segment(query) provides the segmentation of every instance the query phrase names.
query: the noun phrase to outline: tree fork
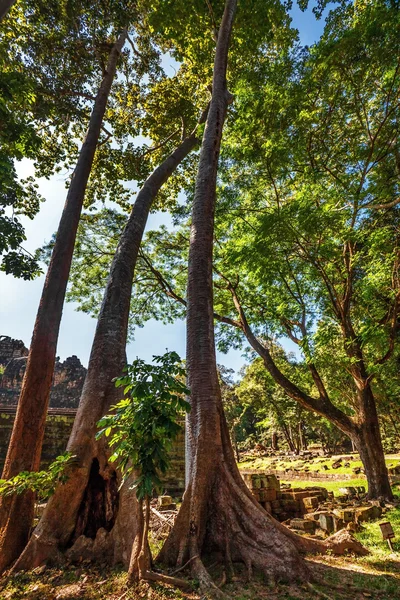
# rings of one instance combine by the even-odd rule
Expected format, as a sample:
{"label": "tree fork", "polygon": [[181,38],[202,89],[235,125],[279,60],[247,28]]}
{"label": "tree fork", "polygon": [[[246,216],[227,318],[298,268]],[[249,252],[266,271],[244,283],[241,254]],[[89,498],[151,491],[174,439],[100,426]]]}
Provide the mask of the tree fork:
{"label": "tree fork", "polygon": [[[77,413],[67,448],[77,459],[77,464],[70,469],[68,482],[60,484],[49,501],[33,536],[15,566],[15,570],[28,569],[43,563],[50,558],[54,551],[63,551],[69,543],[75,529],[77,516],[88,481],[92,462],[99,452],[99,442],[95,441],[97,423],[106,413],[111,405],[117,398],[117,391],[112,381],[116,377],[120,375],[126,362],[125,352],[133,277],[140,245],[150,209],[159,189],[172,174],[176,168],[198,143],[195,133],[191,133],[176,149],[148,178],[138,194],[130,216],[123,232],[112,263],[93,342],[88,368]],[[132,511],[137,511],[137,500],[132,496]],[[131,547],[136,532],[132,531]],[[129,555],[124,562],[129,565]],[[104,457],[103,451],[99,454]]]}
{"label": "tree fork", "polygon": [[[58,336],[66,290],[78,226],[87,184],[92,166],[110,91],[115,76],[118,60],[127,35],[125,28],[118,38],[110,52],[106,72],[101,83],[92,111],[86,137],[82,146],[63,210],[39,306],[16,415],[2,476],[5,480],[22,471],[34,471],[39,468],[42,445],[50,391],[54,368]],[[0,498],[0,573],[20,554],[28,540],[33,519],[34,497],[31,492],[10,498]]]}

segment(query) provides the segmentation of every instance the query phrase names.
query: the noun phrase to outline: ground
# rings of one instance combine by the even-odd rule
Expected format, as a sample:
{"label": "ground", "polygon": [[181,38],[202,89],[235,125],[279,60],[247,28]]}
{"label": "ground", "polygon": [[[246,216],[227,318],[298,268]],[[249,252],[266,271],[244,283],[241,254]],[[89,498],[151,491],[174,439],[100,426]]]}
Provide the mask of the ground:
{"label": "ground", "polygon": [[[313,590],[306,586],[288,586],[281,584],[274,588],[270,588],[260,579],[248,584],[241,582],[225,585],[223,589],[228,597],[233,600],[317,600],[321,598],[332,600],[360,600],[368,598],[380,600],[400,600],[400,508],[396,508],[386,514],[384,518],[390,521],[397,535],[398,541],[394,540],[394,553],[390,551],[386,543],[382,540],[378,521],[365,524],[365,529],[356,536],[372,551],[369,556],[361,558],[350,557],[340,558],[332,556],[316,557],[308,560],[310,567],[319,583],[313,583]],[[102,600],[206,600],[207,598],[196,593],[186,594],[177,589],[159,585],[143,585],[137,590],[126,591],[126,572],[119,570],[110,570],[83,563],[77,566],[70,565],[62,570],[40,568],[28,573],[23,573],[3,582],[0,591],[0,600]],[[213,575],[216,581],[220,580],[220,573],[214,570]]]}
{"label": "ground", "polygon": [[[273,588],[269,587],[262,579],[256,579],[249,584],[239,581],[224,585],[223,590],[228,598],[234,600],[318,600],[319,598],[331,600],[364,600],[369,598],[379,600],[400,600],[400,506],[386,513],[383,519],[390,521],[396,534],[393,553],[382,539],[378,521],[365,523],[362,531],[355,535],[370,551],[370,555],[362,558],[349,556],[345,557],[326,556],[309,558],[308,562],[316,580],[311,587],[304,585],[286,585],[280,584]],[[138,590],[126,590],[126,573],[121,570],[96,567],[87,562],[75,566],[71,564],[63,569],[40,568],[30,572],[18,574],[12,578],[0,580],[0,600],[195,600],[208,600],[208,596],[197,594],[195,582],[193,582],[193,592],[189,594],[168,586],[143,584]],[[352,485],[366,485],[365,479],[347,480],[339,481],[322,481],[323,486],[337,494],[340,487]],[[221,572],[212,564],[210,570],[216,582],[221,581]],[[311,481],[299,481],[291,482],[293,487],[309,486]],[[388,457],[388,465],[397,464],[399,456],[395,457]],[[396,485],[395,490],[399,496],[400,485]],[[261,468],[267,468],[264,462]]]}
{"label": "ground", "polygon": [[[256,580],[250,584],[238,583],[225,585],[223,589],[227,596],[233,600],[315,600],[320,597],[332,600],[364,600],[368,598],[384,600],[400,600],[400,552],[385,556],[383,551],[380,559],[378,553],[374,558],[362,559],[327,557],[314,559],[308,562],[317,578],[325,583],[315,583],[311,589],[305,585],[297,586],[280,584],[274,588],[270,588],[261,580]],[[206,600],[207,596],[201,596],[195,591],[190,594],[183,593],[179,590],[165,586],[143,584],[139,589],[126,592],[126,573],[116,570],[112,571],[96,569],[87,565],[76,567],[69,567],[63,571],[51,569],[21,574],[13,578],[0,593],[1,600],[118,600],[122,599],[131,600]]]}

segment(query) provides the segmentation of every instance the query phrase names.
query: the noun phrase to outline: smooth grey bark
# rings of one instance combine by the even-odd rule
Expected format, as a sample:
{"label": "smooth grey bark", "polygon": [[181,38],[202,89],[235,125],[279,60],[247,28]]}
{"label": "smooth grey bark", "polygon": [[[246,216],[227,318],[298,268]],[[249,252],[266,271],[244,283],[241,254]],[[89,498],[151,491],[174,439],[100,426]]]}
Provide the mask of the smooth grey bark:
{"label": "smooth grey bark", "polygon": [[[50,499],[42,517],[26,549],[16,564],[16,570],[31,568],[42,564],[54,554],[65,549],[74,533],[80,508],[89,479],[92,464],[95,459],[101,463],[101,472],[105,473],[112,468],[107,462],[107,455],[101,443],[94,440],[98,422],[117,398],[118,393],[112,380],[121,374],[126,361],[125,352],[133,278],[140,245],[150,210],[157,193],[176,168],[199,142],[193,132],[148,178],[138,194],[130,216],[122,234],[113,260],[98,320],[82,394],[67,449],[77,457],[77,465],[70,470],[68,481],[57,488],[55,493]],[[132,509],[137,513],[136,500],[132,498]],[[134,532],[126,537],[130,544],[133,540]]]}
{"label": "smooth grey bark", "polygon": [[[54,368],[59,329],[76,236],[87,185],[101,129],[111,87],[115,77],[118,60],[127,35],[126,28],[119,36],[110,52],[106,69],[92,111],[86,137],[83,143],[69,189],[57,233],[35,323],[26,369],[24,376],[15,420],[6,458],[2,478],[7,479],[22,471],[36,471],[39,466],[50,391]],[[28,540],[33,519],[34,499],[32,492],[8,498],[0,498],[0,573],[19,556]]]}

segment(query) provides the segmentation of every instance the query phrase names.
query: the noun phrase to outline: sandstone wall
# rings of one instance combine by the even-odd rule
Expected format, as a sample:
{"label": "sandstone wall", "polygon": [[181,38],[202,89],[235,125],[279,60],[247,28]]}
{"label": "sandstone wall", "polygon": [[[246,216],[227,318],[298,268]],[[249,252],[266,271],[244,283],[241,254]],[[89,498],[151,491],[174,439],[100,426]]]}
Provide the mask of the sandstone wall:
{"label": "sandstone wall", "polygon": [[[41,468],[44,468],[65,450],[72,427],[86,373],[86,369],[75,355],[61,363],[57,358],[50,398],[50,407],[46,423]],[[28,351],[21,340],[15,340],[6,336],[0,336],[0,365],[5,370],[0,377],[0,474],[3,467],[14,419],[23,377],[26,366]],[[185,469],[184,465],[185,453],[184,435],[183,431],[176,441],[171,452],[171,466],[163,480],[166,492],[171,495],[176,496],[182,495],[184,489]]]}
{"label": "sandstone wall", "polygon": [[[66,447],[75,416],[75,411],[64,411],[64,414],[59,414],[61,411],[50,410],[46,422],[45,434],[42,455],[41,468],[45,469],[56,457],[65,452]],[[0,471],[2,471],[9,441],[15,416],[15,409],[9,408],[0,408]]]}
{"label": "sandstone wall", "polygon": [[[5,369],[0,379],[0,406],[17,407],[22,381],[26,366],[28,351],[21,340],[15,340],[6,336],[0,336],[0,365]],[[50,397],[50,407],[72,409],[77,408],[86,373],[86,369],[82,365],[78,357],[74,355],[63,362],[56,360],[53,382]]]}

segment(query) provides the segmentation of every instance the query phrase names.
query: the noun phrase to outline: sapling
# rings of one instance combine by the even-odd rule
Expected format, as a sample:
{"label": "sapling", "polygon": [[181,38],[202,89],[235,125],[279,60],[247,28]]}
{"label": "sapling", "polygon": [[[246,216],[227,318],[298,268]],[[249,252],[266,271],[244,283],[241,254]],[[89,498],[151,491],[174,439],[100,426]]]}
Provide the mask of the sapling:
{"label": "sapling", "polygon": [[132,364],[125,367],[125,375],[115,380],[116,387],[123,387],[125,398],[112,407],[112,414],[107,415],[98,422],[100,429],[96,437],[106,436],[113,452],[109,460],[117,462],[122,474],[122,486],[130,474],[134,475],[134,485],[140,508],[139,513],[140,521],[132,552],[129,570],[129,583],[136,583],[142,579],[170,579],[163,575],[151,572],[151,554],[148,541],[150,510],[150,501],[154,494],[161,491],[161,476],[167,471],[169,464],[169,449],[182,427],[178,421],[190,410],[190,405],[184,398],[190,393],[185,383],[185,369],[179,355],[174,352],[167,352],[161,356],[153,356],[153,364],[148,364],[138,357]]}
{"label": "sapling", "polygon": [[66,452],[59,456],[48,466],[46,470],[36,471],[23,471],[9,479],[0,479],[0,496],[8,497],[29,492],[33,493],[35,498],[35,513],[38,504],[47,500],[53,494],[58,483],[65,483],[68,478],[68,467],[73,464],[75,458],[70,452]]}

